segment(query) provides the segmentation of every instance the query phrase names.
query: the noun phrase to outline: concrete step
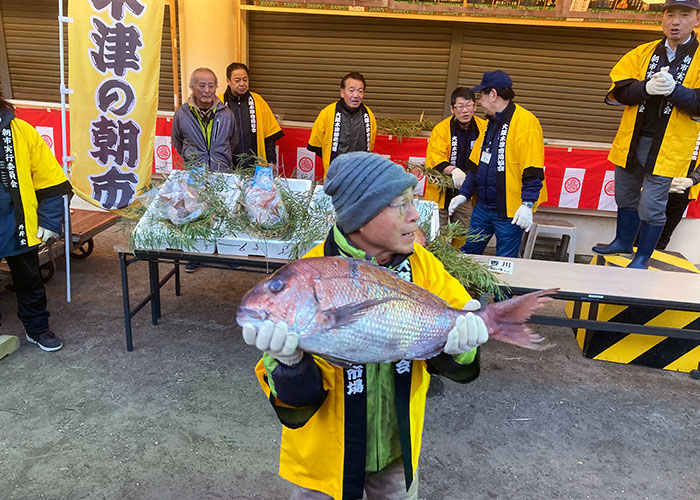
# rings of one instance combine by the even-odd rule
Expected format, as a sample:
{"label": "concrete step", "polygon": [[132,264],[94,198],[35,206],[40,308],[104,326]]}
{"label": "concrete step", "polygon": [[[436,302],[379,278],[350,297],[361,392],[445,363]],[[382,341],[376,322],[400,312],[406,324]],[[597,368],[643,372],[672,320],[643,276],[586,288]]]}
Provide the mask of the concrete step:
{"label": "concrete step", "polygon": [[18,336],[0,335],[0,359],[14,352],[18,349],[20,344]]}

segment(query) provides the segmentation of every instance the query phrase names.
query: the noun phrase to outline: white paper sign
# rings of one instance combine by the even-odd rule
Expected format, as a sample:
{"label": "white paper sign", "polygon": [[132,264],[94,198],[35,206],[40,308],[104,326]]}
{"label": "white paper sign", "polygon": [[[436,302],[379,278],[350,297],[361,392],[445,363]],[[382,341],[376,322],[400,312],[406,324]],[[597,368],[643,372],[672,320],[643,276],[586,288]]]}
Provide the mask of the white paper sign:
{"label": "white paper sign", "polygon": [[579,168],[566,168],[561,190],[560,194],[559,207],[572,208],[578,208],[585,174],[585,169]]}
{"label": "white paper sign", "polygon": [[305,147],[297,147],[296,170],[296,174],[297,178],[314,180],[315,175],[315,166],[316,154],[310,151]]}
{"label": "white paper sign", "polygon": [[173,161],[172,160],[172,153],[171,136],[155,136],[154,143],[154,149],[155,171],[157,173],[167,174],[172,172]]}
{"label": "white paper sign", "polygon": [[489,269],[494,272],[499,273],[509,274],[513,274],[514,262],[506,260],[498,259],[489,259]]}
{"label": "white paper sign", "polygon": [[604,210],[613,211],[617,209],[617,207],[614,196],[615,196],[614,171],[610,170],[611,171],[606,171],[605,176],[601,190],[599,201],[598,210]]}
{"label": "white paper sign", "polygon": [[36,129],[41,136],[49,147],[51,151],[55,157],[55,148],[54,131],[53,127],[41,126],[37,126]]}

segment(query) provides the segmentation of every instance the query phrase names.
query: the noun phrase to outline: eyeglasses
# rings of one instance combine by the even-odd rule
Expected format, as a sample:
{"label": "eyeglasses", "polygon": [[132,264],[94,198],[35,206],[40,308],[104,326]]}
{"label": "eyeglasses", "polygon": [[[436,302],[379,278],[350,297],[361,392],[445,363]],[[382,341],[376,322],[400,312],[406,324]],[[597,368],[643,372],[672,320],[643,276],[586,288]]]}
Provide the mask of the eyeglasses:
{"label": "eyeglasses", "polygon": [[468,103],[464,104],[457,104],[453,106],[456,110],[461,111],[474,108],[475,104],[474,102],[469,101]]}
{"label": "eyeglasses", "polygon": [[490,94],[491,90],[493,90],[494,89],[489,87],[484,89],[483,90],[476,93],[476,97],[478,101],[479,100],[485,95],[486,95]]}
{"label": "eyeglasses", "polygon": [[404,218],[410,209],[415,207],[413,198],[410,199],[407,199],[400,202],[392,203],[388,205],[389,207],[398,208],[399,215]]}

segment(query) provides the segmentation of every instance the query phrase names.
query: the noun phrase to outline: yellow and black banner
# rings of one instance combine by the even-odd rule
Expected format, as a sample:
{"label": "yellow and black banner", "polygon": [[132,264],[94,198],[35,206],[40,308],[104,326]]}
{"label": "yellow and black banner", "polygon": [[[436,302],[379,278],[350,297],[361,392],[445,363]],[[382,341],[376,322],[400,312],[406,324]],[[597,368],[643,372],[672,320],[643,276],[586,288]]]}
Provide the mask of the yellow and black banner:
{"label": "yellow and black banner", "polygon": [[[586,329],[575,329],[577,341],[584,355],[592,359],[685,372],[697,369],[700,362],[700,340],[683,339],[660,336]],[[667,309],[659,307],[624,306],[573,301],[568,303],[566,307],[567,317],[653,326],[700,330],[700,313]],[[700,273],[698,269],[685,259],[667,252],[655,251],[650,260],[650,270]],[[612,255],[610,256],[595,256],[590,264],[626,267],[632,256]]]}
{"label": "yellow and black banner", "polygon": [[69,45],[69,79],[73,93],[70,98],[70,135],[72,163],[71,182],[77,194],[93,204],[106,209],[119,209],[130,205],[134,199],[150,182],[152,168],[158,93],[164,0],[69,0],[68,15],[73,20],[68,29]]}

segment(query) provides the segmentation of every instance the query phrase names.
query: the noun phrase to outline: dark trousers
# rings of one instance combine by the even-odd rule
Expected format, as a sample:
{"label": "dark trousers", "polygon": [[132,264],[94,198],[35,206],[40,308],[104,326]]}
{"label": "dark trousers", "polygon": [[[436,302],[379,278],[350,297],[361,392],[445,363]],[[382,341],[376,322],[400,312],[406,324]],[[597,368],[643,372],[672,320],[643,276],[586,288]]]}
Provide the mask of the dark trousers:
{"label": "dark trousers", "polygon": [[673,193],[669,194],[666,210],[666,222],[659,240],[655,249],[664,250],[669,243],[672,234],[682,219],[684,213],[690,201],[687,196],[687,192],[682,193]]}
{"label": "dark trousers", "polygon": [[5,258],[9,266],[18,302],[18,317],[22,322],[27,333],[31,336],[49,331],[49,313],[47,309],[47,299],[39,268],[38,249],[34,248],[29,251],[21,254]]}

